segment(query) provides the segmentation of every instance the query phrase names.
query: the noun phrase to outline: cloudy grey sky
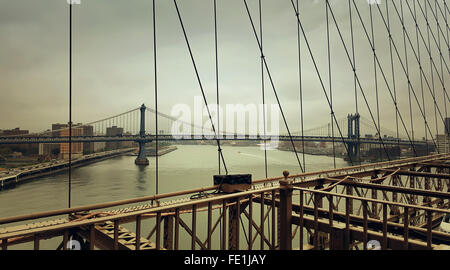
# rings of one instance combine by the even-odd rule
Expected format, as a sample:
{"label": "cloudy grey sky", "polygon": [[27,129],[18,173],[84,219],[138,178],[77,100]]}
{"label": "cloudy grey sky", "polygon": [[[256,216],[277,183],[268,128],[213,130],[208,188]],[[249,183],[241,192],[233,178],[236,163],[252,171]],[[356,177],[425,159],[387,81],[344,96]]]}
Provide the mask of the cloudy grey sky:
{"label": "cloudy grey sky", "polygon": [[[154,107],[154,89],[152,7],[150,0],[81,0],[81,4],[73,6],[73,122],[88,122],[114,115],[136,107],[143,103]],[[51,123],[68,121],[68,6],[66,0],[0,0],[0,129],[19,127],[33,131],[44,130],[51,127]],[[218,0],[219,78],[221,104],[260,104],[262,100],[259,50],[242,0]],[[263,0],[264,49],[277,91],[291,130],[300,130],[300,123],[297,36],[297,27],[295,13],[289,0]],[[183,103],[193,105],[194,97],[201,94],[172,0],[157,0],[158,96],[159,109],[168,115],[175,104]],[[213,8],[213,0],[184,0],[178,1],[209,104],[216,102]],[[355,112],[353,74],[330,14],[333,107],[338,119]],[[329,91],[325,7],[324,0],[301,0],[300,5],[300,16],[327,91]],[[310,128],[329,122],[330,111],[303,39],[302,50],[305,128]],[[371,109],[376,120],[375,84],[372,52],[356,13],[353,8],[356,62],[357,71]],[[378,56],[392,91],[392,79],[387,32],[377,9],[373,5],[375,43]],[[379,69],[377,70],[381,124],[383,128],[395,130],[395,117],[393,103]],[[396,89],[400,109],[406,125],[410,130],[410,120],[407,79],[394,51]],[[350,24],[347,0],[334,0],[331,4],[346,43],[350,47]],[[422,96],[418,64],[407,40],[409,72],[414,90],[422,107]],[[403,40],[400,22],[391,1],[389,1],[391,25],[395,44],[405,64]],[[438,33],[435,19],[427,5],[431,28],[436,38],[440,40],[446,62],[441,77],[447,84],[449,80],[446,38]],[[429,88],[424,81],[425,111],[431,130],[435,134],[434,108]],[[416,137],[424,136],[423,117],[412,95],[413,122]],[[403,6],[407,31],[417,53],[415,25],[405,2]],[[443,95],[442,86],[434,70],[434,88],[441,114],[445,117],[444,105],[450,108]],[[368,31],[370,31],[369,5],[366,0],[355,0]],[[432,85],[430,65],[424,45],[419,34],[420,52],[428,82]],[[266,79],[266,103],[276,103],[271,85]],[[416,5],[421,33],[427,40],[427,32],[422,13]],[[359,111],[365,117],[371,119],[358,88]],[[434,62],[440,72],[440,59],[434,41],[430,36]],[[255,23],[258,28],[257,0],[248,0]],[[381,0],[380,7],[385,17],[385,0]],[[437,113],[439,132],[444,129]],[[441,25],[446,24],[438,11],[437,15]],[[420,0],[421,6],[424,10],[427,2]],[[400,0],[395,0],[396,7],[400,9]],[[438,0],[442,9],[444,0]]]}

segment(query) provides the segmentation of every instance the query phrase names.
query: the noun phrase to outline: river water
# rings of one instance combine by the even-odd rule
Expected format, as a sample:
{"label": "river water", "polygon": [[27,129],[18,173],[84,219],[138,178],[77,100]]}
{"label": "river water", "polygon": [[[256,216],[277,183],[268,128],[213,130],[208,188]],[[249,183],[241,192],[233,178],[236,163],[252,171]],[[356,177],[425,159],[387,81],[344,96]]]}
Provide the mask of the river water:
{"label": "river water", "polygon": [[[149,157],[150,166],[142,167],[134,165],[134,156],[121,156],[72,170],[72,207],[144,196],[154,195],[156,191],[155,174],[155,157]],[[213,175],[218,174],[218,159],[216,147],[207,145],[177,145],[178,149],[165,155],[159,157],[159,194],[201,187],[208,187],[213,185]],[[68,176],[67,172],[44,177],[17,186],[16,188],[0,191],[0,217],[5,217],[63,208],[68,207]],[[251,173],[253,180],[265,178],[264,151],[258,146],[223,146],[223,155],[230,174]],[[294,153],[285,151],[271,150],[266,152],[268,157],[268,177],[281,176],[283,170],[287,170],[292,174],[301,172]],[[306,155],[306,171],[313,171],[329,169],[333,169],[333,157]],[[336,158],[337,167],[349,166],[346,161]]]}

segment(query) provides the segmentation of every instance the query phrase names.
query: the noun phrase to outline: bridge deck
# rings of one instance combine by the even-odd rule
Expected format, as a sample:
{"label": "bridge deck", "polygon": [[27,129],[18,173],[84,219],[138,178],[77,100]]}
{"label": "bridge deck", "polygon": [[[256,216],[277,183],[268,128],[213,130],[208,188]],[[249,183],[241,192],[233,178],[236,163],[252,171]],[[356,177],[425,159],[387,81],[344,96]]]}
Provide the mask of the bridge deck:
{"label": "bridge deck", "polygon": [[[11,245],[28,242],[35,242],[35,249],[39,247],[39,240],[63,236],[63,244],[68,242],[67,234],[75,232],[88,242],[92,234],[95,240],[94,245],[103,249],[136,249],[136,238],[140,239],[140,249],[162,249],[166,247],[179,249],[180,227],[192,237],[192,248],[199,247],[203,249],[211,249],[211,237],[220,222],[223,226],[224,243],[219,243],[221,249],[239,249],[238,217],[244,213],[248,220],[248,236],[253,233],[253,240],[247,244],[252,245],[257,237],[261,239],[262,245],[274,249],[285,247],[286,241],[282,235],[283,217],[287,212],[289,227],[298,225],[312,233],[315,242],[311,244],[316,248],[321,248],[317,239],[319,232],[341,239],[343,233],[353,242],[363,242],[373,238],[386,244],[385,248],[433,249],[442,248],[441,243],[450,244],[450,234],[438,231],[436,227],[443,215],[450,214],[449,205],[449,193],[450,187],[448,169],[450,155],[442,154],[337,169],[254,181],[251,189],[228,194],[208,194],[209,191],[217,190],[217,186],[101,204],[0,219],[0,224],[8,225],[0,229],[0,238],[4,249]],[[282,210],[286,208],[285,194],[286,186],[284,181],[289,182],[287,189],[301,196],[300,203],[293,203],[293,198],[300,198],[291,195],[289,210]],[[208,226],[208,235],[206,240],[200,240],[197,225],[200,221]],[[273,232],[270,239],[266,236],[264,227],[270,214],[273,220],[269,226]],[[85,219],[65,219],[64,215],[72,215],[88,210]],[[141,228],[142,219],[150,219],[156,222],[154,228]],[[135,232],[124,229],[118,224],[131,223],[136,224]],[[149,230],[151,240],[140,237],[142,230]],[[207,220],[196,220],[200,212],[207,212]],[[191,225],[183,221],[182,216],[188,216],[192,221]],[[213,212],[220,209],[220,215],[216,212],[218,220],[213,221]],[[25,225],[13,226],[14,222],[32,222]],[[340,231],[334,227],[344,224],[344,229]],[[48,220],[36,222],[32,220],[47,218]],[[113,210],[99,210],[111,207],[118,207]],[[123,207],[128,204],[138,204],[128,207]],[[331,248],[339,247],[335,242]],[[430,162],[434,167],[434,173],[431,169]],[[257,204],[267,206],[257,208]],[[165,244],[159,244],[162,238]],[[261,213],[258,218],[256,211]],[[162,219],[165,225],[161,226]]]}

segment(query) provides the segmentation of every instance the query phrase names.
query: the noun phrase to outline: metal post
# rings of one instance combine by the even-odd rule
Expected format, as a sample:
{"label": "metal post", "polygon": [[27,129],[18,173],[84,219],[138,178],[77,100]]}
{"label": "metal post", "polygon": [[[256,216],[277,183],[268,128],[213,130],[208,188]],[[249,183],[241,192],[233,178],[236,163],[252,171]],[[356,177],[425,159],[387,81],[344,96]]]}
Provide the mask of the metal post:
{"label": "metal post", "polygon": [[136,250],[140,250],[141,227],[141,215],[138,215],[136,218]]}
{"label": "metal post", "polygon": [[39,250],[40,245],[39,241],[40,242],[39,236],[40,235],[36,234],[34,236],[34,250]]}
{"label": "metal post", "polygon": [[427,248],[431,250],[432,248],[432,213],[431,211],[427,211],[426,213],[427,221]]}
{"label": "metal post", "polygon": [[196,229],[197,221],[196,223],[197,211],[197,205],[193,204],[195,205],[192,205],[192,233],[191,246],[191,250],[195,250],[196,232],[197,231]]}
{"label": "metal post", "polygon": [[409,209],[408,207],[404,207],[404,249],[408,250],[409,227]]}
{"label": "metal post", "polygon": [[253,195],[249,195],[249,219],[248,217],[249,222],[248,235],[249,241],[249,245],[248,249],[251,250],[252,250],[252,248],[253,240],[252,242],[253,236],[252,232],[253,214]]}
{"label": "metal post", "polygon": [[263,239],[264,233],[264,214],[265,216],[264,207],[264,192],[261,192],[260,194],[261,198],[260,209],[260,250],[264,250],[264,237]]}
{"label": "metal post", "polygon": [[63,238],[63,250],[67,250],[67,246],[69,235],[68,231],[66,231],[68,230],[64,231]]}
{"label": "metal post", "polygon": [[222,250],[226,250],[226,246],[227,232],[226,227],[227,221],[226,216],[227,218],[227,202],[225,199],[222,203],[222,212],[223,210],[222,219],[222,239],[221,248]]}
{"label": "metal post", "polygon": [[382,249],[385,250],[387,249],[387,217],[388,213],[387,204],[384,203],[382,206],[383,208],[383,227],[382,231],[383,231]]}
{"label": "metal post", "polygon": [[291,224],[292,216],[292,186],[290,182],[286,179],[280,181],[280,208],[279,206],[280,212],[280,250],[292,250],[292,222]]}
{"label": "metal post", "polygon": [[161,249],[160,243],[161,229],[161,212],[159,212],[157,213],[156,224],[156,249],[159,250]]}
{"label": "metal post", "polygon": [[2,242],[2,250],[7,250],[7,245],[8,239],[3,239]]}
{"label": "metal post", "polygon": [[239,248],[239,233],[240,229],[239,225],[240,209],[240,198],[236,198],[236,204],[233,205],[229,207],[229,240],[228,247],[229,245],[229,250],[238,250]]}
{"label": "metal post", "polygon": [[180,210],[178,207],[175,211],[175,231],[174,233],[175,237],[174,250],[178,250],[179,248],[179,233],[180,215]]}
{"label": "metal post", "polygon": [[207,249],[210,250],[211,250],[212,230],[212,203],[210,202],[208,202],[208,212],[207,229]]}
{"label": "metal post", "polygon": [[89,226],[89,244],[90,244],[89,248],[90,250],[94,250],[95,248],[95,225],[93,224]]}
{"label": "metal post", "polygon": [[164,218],[164,228],[163,243],[163,247],[167,250],[172,250],[173,248],[173,220],[174,220],[173,216],[167,216],[165,217]]}
{"label": "metal post", "polygon": [[119,222],[118,220],[114,220],[114,239],[113,248],[114,250],[118,250],[118,232]]}
{"label": "metal post", "polygon": [[304,212],[304,193],[302,189],[300,192],[300,228],[299,227],[300,233],[299,231],[300,235],[299,237],[300,239],[300,250],[303,250],[304,240],[304,220],[303,216]]}

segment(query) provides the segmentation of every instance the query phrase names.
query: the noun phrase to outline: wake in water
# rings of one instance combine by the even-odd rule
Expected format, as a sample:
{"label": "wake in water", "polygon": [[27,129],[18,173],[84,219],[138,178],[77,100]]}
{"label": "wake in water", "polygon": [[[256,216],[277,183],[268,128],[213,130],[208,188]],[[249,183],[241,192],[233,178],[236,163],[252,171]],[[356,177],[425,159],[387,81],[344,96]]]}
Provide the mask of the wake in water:
{"label": "wake in water", "polygon": [[[260,159],[264,159],[264,156],[258,155],[253,154],[245,153],[238,151],[237,153],[241,155],[242,155],[246,156]],[[272,161],[279,164],[285,164],[286,166],[286,161],[282,161],[278,159],[270,158],[272,157],[267,157],[267,160],[272,162]]]}

